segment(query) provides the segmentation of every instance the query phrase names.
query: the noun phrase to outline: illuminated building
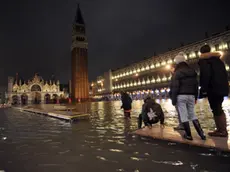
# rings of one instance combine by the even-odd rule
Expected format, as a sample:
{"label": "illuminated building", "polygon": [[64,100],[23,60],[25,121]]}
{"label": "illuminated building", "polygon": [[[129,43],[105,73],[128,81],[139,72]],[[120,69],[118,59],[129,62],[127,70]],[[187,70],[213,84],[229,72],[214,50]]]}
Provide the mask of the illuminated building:
{"label": "illuminated building", "polygon": [[[112,80],[111,85],[104,87],[98,88],[96,83],[92,89],[94,88],[94,92],[90,92],[92,97],[106,95],[106,96],[119,97],[119,92],[124,91],[129,92],[133,98],[142,98],[148,94],[151,94],[156,97],[161,96],[167,96],[170,90],[169,87],[169,83],[171,79],[171,74],[170,67],[174,62],[174,58],[179,52],[183,51],[186,55],[187,62],[199,73],[198,66],[198,58],[200,54],[199,50],[202,45],[209,44],[211,47],[211,51],[219,51],[223,55],[230,52],[230,31],[226,31],[224,32],[200,41],[190,44],[184,46],[167,52],[162,54],[157,55],[142,61],[128,65],[125,67],[114,70],[112,70],[111,74],[111,78],[105,78],[104,76],[100,76],[105,83],[107,79]],[[229,74],[229,67],[226,63],[226,68]]]}

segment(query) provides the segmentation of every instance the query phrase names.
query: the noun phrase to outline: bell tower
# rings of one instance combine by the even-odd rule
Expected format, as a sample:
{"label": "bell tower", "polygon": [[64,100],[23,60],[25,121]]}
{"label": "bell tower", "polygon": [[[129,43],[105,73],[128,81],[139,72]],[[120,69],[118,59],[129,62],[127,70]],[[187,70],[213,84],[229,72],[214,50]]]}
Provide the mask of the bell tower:
{"label": "bell tower", "polygon": [[72,33],[72,43],[71,52],[72,56],[71,61],[71,93],[72,99],[77,100],[86,100],[89,98],[89,94],[88,73],[88,44],[85,29],[85,23],[83,19],[79,5],[78,3],[74,24],[73,22]]}

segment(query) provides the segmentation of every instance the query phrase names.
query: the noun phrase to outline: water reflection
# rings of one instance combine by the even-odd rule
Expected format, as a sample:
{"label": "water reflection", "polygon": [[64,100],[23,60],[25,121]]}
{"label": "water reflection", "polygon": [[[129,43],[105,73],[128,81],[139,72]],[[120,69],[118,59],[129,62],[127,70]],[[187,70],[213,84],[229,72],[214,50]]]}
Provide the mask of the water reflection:
{"label": "water reflection", "polygon": [[[123,111],[120,109],[121,103],[118,101],[114,102],[98,102],[75,105],[80,112],[86,110],[91,113],[90,121],[82,121],[72,124],[62,121],[34,114],[18,112],[11,109],[7,110],[0,110],[0,169],[7,171],[18,171],[19,168],[23,171],[83,171],[153,171],[153,169],[157,171],[187,171],[196,170],[200,171],[204,169],[208,171],[227,171],[230,167],[229,163],[230,157],[228,153],[218,157],[213,151],[205,150],[196,150],[173,143],[163,142],[143,137],[135,136],[128,134],[137,128],[137,118],[140,112],[143,101],[133,101],[132,120],[125,120],[123,116]],[[209,129],[213,127],[213,121],[210,109],[206,101],[199,101],[196,107],[196,111],[204,128]],[[172,126],[177,126],[177,117],[176,112],[170,100],[157,100],[162,106],[165,113],[167,125]],[[229,123],[229,100],[225,100],[223,105],[226,112]],[[221,161],[221,165],[217,164]]]}

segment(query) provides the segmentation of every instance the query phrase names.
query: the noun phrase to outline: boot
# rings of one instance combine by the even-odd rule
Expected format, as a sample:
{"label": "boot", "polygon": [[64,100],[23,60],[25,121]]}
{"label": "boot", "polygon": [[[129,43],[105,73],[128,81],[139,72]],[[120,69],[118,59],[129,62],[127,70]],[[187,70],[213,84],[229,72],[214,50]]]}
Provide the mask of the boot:
{"label": "boot", "polygon": [[228,135],[228,133],[226,127],[226,117],[224,112],[223,111],[222,115],[218,116],[214,116],[214,118],[216,125],[217,129],[213,132],[209,132],[208,135],[214,137],[227,137]]}
{"label": "boot", "polygon": [[174,130],[184,130],[183,124],[179,124],[177,127],[174,127]]}
{"label": "boot", "polygon": [[184,137],[185,139],[189,140],[193,140],[191,133],[191,131],[190,127],[189,122],[186,122],[182,123],[184,127],[185,132]]}
{"label": "boot", "polygon": [[208,133],[209,137],[210,136],[214,135],[219,132],[220,127],[219,126],[218,117],[214,115],[214,120],[216,128],[214,131]]}
{"label": "boot", "polygon": [[196,119],[197,120],[193,120],[193,124],[197,132],[201,138],[202,140],[206,140],[206,137],[202,129],[198,120]]}
{"label": "boot", "polygon": [[138,118],[138,128],[141,129],[142,125],[142,119],[141,115],[143,114],[140,114]]}

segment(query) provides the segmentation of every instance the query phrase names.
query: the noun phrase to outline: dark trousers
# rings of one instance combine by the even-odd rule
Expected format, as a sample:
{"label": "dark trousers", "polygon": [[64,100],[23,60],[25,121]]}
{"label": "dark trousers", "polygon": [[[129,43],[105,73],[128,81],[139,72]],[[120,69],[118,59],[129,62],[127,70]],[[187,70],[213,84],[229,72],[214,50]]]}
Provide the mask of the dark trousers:
{"label": "dark trousers", "polygon": [[221,116],[223,113],[222,105],[224,98],[223,96],[209,95],[208,94],[208,99],[210,106],[210,107],[212,110],[214,116]]}
{"label": "dark trousers", "polygon": [[147,116],[147,115],[140,114],[138,118],[138,128],[141,128],[142,124],[142,120],[144,123],[146,127],[148,124],[151,125],[159,122],[159,118],[158,120],[157,118],[150,121]]}

